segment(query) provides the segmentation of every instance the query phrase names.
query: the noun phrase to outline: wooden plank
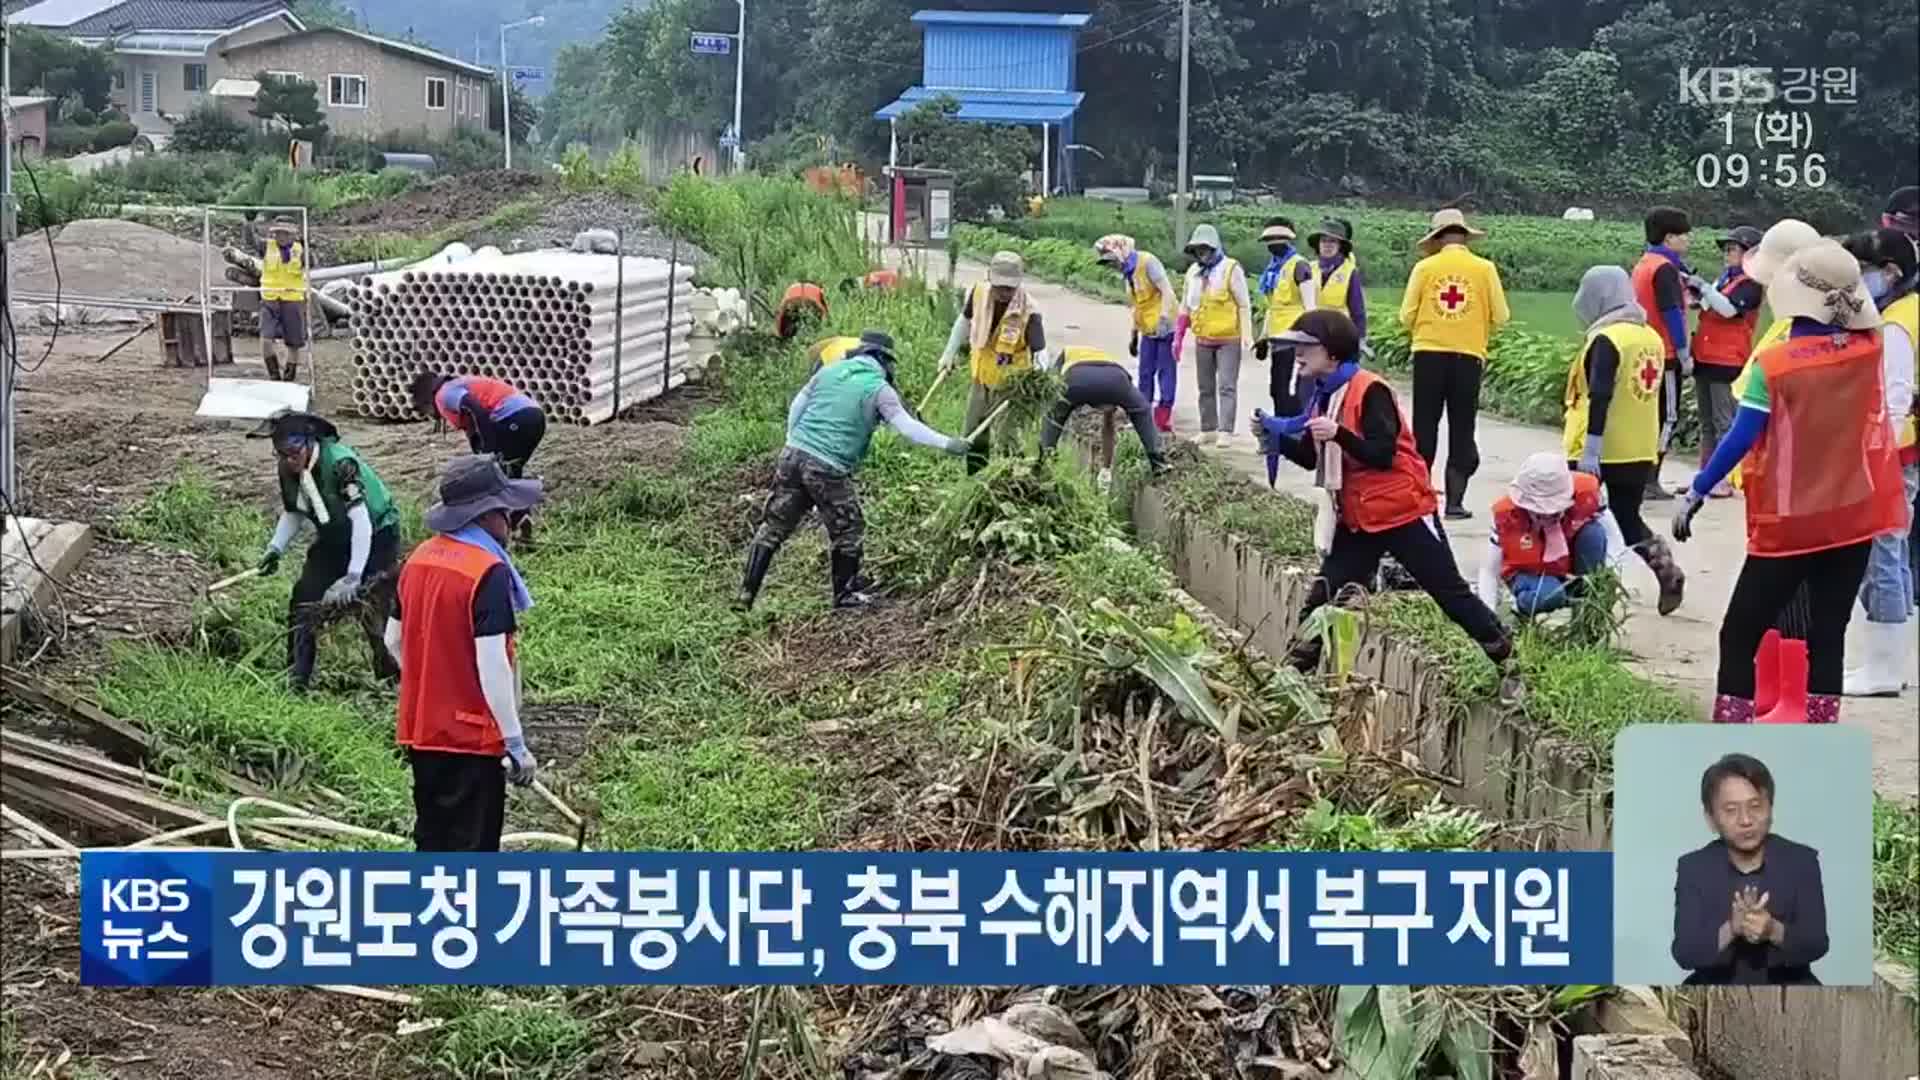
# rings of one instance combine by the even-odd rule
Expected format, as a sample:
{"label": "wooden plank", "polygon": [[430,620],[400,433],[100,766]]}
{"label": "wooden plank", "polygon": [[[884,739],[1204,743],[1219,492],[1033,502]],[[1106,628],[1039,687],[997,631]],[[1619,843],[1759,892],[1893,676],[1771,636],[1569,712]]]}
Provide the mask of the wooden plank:
{"label": "wooden plank", "polygon": [[6,790],[10,799],[38,807],[45,812],[71,822],[77,822],[93,829],[116,830],[138,837],[156,836],[164,830],[143,819],[79,793],[41,786],[16,777],[8,780]]}
{"label": "wooden plank", "polygon": [[[9,692],[42,708],[85,725],[85,730],[96,737],[90,741],[105,753],[145,761],[151,750],[150,737],[140,728],[110,714],[95,702],[69,689],[47,681],[9,672],[4,675],[4,686]],[[211,773],[223,784],[241,795],[266,796],[271,793],[265,788],[232,772],[215,768]]]}
{"label": "wooden plank", "polygon": [[214,823],[215,819],[193,808],[158,797],[149,791],[117,783],[0,749],[0,772],[26,773],[35,782],[62,789],[73,789],[98,798],[140,808],[184,825]]}
{"label": "wooden plank", "polygon": [[[5,572],[4,615],[0,615],[0,663],[11,663],[20,637],[25,611],[47,604],[58,583],[64,581],[90,550],[94,540],[92,527],[79,523],[50,523],[37,519],[7,517],[5,524],[8,532],[19,545],[22,530],[28,535],[25,544],[9,554]],[[16,553],[20,556],[17,562],[11,557]],[[33,560],[25,558],[29,550]]]}

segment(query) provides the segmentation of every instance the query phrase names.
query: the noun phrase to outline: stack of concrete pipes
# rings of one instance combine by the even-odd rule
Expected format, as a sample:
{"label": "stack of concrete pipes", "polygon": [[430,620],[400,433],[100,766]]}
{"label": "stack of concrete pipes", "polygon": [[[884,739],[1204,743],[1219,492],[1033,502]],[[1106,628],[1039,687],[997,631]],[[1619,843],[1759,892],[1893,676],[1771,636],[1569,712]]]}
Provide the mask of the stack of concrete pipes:
{"label": "stack of concrete pipes", "polygon": [[397,419],[417,417],[409,397],[409,385],[419,371],[501,378],[535,399],[553,421],[596,424],[687,381],[688,337],[694,322],[693,269],[683,263],[675,267],[660,259],[550,251],[518,254],[478,254],[450,264],[411,267],[362,279],[348,297],[354,343],[353,397],[362,415]]}

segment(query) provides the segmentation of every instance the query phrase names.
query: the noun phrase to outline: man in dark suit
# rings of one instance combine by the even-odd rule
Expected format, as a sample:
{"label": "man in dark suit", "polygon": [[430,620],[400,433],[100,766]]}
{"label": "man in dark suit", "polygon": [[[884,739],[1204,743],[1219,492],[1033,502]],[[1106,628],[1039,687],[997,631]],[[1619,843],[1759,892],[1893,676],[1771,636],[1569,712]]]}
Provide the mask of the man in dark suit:
{"label": "man in dark suit", "polygon": [[1674,934],[1671,953],[1677,964],[1691,972],[1685,984],[1820,985],[1811,968],[1829,949],[1821,874],[1817,850],[1770,833],[1776,785],[1766,765],[1751,756],[1735,753],[1722,758],[1704,771],[1699,792],[1708,825],[1720,838],[1679,858],[1676,869]]}

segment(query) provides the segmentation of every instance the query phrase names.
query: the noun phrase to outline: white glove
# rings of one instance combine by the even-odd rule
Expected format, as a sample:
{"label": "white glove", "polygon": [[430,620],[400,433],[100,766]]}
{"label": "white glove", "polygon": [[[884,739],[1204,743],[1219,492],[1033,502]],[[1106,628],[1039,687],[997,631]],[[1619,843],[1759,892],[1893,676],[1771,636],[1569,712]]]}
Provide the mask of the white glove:
{"label": "white glove", "polygon": [[1171,319],[1163,315],[1156,323],[1152,336],[1155,337],[1164,337],[1170,335],[1174,332],[1174,325]]}
{"label": "white glove", "polygon": [[329,605],[344,605],[354,600],[360,590],[361,582],[360,575],[348,573],[342,576],[329,586],[322,598],[323,603]]}
{"label": "white glove", "polygon": [[1053,358],[1048,349],[1041,349],[1033,352],[1032,358],[1035,368],[1043,372],[1050,371],[1053,366]]}
{"label": "white glove", "polygon": [[505,763],[508,773],[508,781],[518,786],[530,785],[535,778],[538,766],[535,757],[527,747],[523,736],[515,736],[504,741],[507,755]]}
{"label": "white glove", "polygon": [[944,354],[939,358],[938,369],[939,374],[944,376],[951,373],[957,362],[957,355],[953,353],[949,352]]}

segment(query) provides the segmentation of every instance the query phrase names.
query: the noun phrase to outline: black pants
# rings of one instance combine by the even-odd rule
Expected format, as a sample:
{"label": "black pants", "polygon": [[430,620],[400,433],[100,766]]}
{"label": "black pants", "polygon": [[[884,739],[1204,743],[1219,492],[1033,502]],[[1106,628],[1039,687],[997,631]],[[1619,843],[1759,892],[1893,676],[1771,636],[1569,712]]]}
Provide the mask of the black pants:
{"label": "black pants", "polygon": [[478,431],[469,432],[470,447],[477,454],[497,454],[510,478],[519,479],[523,477],[526,466],[543,438],[546,430],[546,417],[538,407],[528,407],[510,414],[495,424],[490,437]]}
{"label": "black pants", "polygon": [[1656,463],[1651,461],[1625,463],[1602,463],[1600,477],[1607,494],[1608,507],[1620,529],[1624,541],[1628,547],[1636,547],[1653,534],[1641,516],[1647,485],[1655,477]]}
{"label": "black pants", "polygon": [[1439,427],[1444,414],[1448,427],[1448,480],[1457,478],[1462,491],[1456,492],[1450,482],[1447,493],[1450,502],[1464,502],[1464,485],[1478,469],[1479,459],[1476,438],[1477,411],[1484,364],[1479,358],[1463,353],[1423,351],[1413,353],[1413,404],[1412,419],[1418,452],[1430,469],[1437,457]]}
{"label": "black pants", "polygon": [[[1316,609],[1339,596],[1348,585],[1371,583],[1382,556],[1390,553],[1453,622],[1460,626],[1497,663],[1511,655],[1511,642],[1495,614],[1475,595],[1461,575],[1449,548],[1430,519],[1425,518],[1382,532],[1359,532],[1337,525],[1330,553],[1325,558],[1300,615],[1303,621]],[[1292,658],[1296,666],[1310,670],[1319,660],[1320,644],[1316,638],[1296,645]]]}
{"label": "black pants", "polygon": [[[326,590],[347,571],[351,553],[348,537],[328,538],[312,544],[290,599],[288,621],[288,667],[293,684],[302,688],[309,683],[315,666],[318,632],[343,613],[341,609],[331,609],[320,603]],[[355,613],[370,648],[374,670],[381,679],[396,679],[399,671],[384,643],[385,626],[397,586],[400,538],[397,526],[386,526],[373,532],[368,558],[362,572],[363,592]]]}
{"label": "black pants", "polygon": [[1270,371],[1270,393],[1273,403],[1273,416],[1288,417],[1300,415],[1305,407],[1294,386],[1296,359],[1294,346],[1271,345],[1269,353]]}
{"label": "black pants", "polygon": [[1719,633],[1717,693],[1751,700],[1755,689],[1754,656],[1762,638],[1797,594],[1804,592],[1807,601],[1805,635],[1809,659],[1808,693],[1818,695],[1839,695],[1842,691],[1845,637],[1858,589],[1865,574],[1871,541],[1801,555],[1778,557],[1747,556],[1736,581]]}
{"label": "black pants", "polygon": [[1042,451],[1052,450],[1057,444],[1073,411],[1081,407],[1104,408],[1118,407],[1125,412],[1141,442],[1149,461],[1158,464],[1162,457],[1149,403],[1136,387],[1130,374],[1116,363],[1082,362],[1067,370],[1063,395],[1053,406],[1043,422],[1040,443]]}
{"label": "black pants", "polygon": [[416,819],[413,836],[417,852],[498,852],[503,829],[506,780],[501,758],[485,755],[409,749],[408,754],[413,772],[413,795]]}

